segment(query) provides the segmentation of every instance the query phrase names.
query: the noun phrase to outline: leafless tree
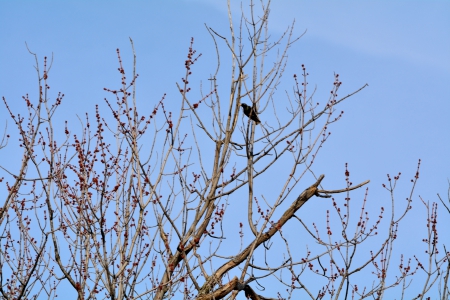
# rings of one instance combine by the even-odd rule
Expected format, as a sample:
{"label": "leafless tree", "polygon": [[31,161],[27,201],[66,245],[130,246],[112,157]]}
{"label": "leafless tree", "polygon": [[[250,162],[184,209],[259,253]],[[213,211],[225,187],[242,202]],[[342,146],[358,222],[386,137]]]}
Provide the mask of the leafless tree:
{"label": "leafless tree", "polygon": [[[392,208],[386,222],[381,222],[386,210],[381,206],[379,216],[371,222],[366,206],[368,189],[359,205],[350,201],[353,191],[362,187],[370,181],[352,184],[347,165],[345,169],[346,186],[329,188],[324,176],[314,173],[314,163],[330,135],[329,128],[341,118],[343,112],[338,107],[347,99],[365,88],[367,84],[340,98],[337,93],[342,84],[337,73],[331,83],[330,97],[320,105],[308,85],[306,66],[302,65],[298,75],[293,75],[293,90],[281,96],[278,90],[287,62],[289,49],[300,37],[294,36],[294,23],[279,38],[273,38],[269,32],[270,1],[253,2],[237,17],[233,15],[228,0],[230,33],[225,34],[206,26],[217,51],[217,67],[208,79],[210,86],[198,89],[190,82],[197,63],[202,62],[192,39],[185,62],[183,81],[176,84],[179,92],[177,109],[168,108],[166,95],[157,101],[151,112],[140,110],[136,90],[139,84],[135,53],[133,74],[127,77],[119,50],[117,52],[121,81],[117,88],[106,88],[108,112],[96,106],[95,116],[79,120],[83,128],[79,133],[67,122],[62,126],[53,124],[54,116],[65,96],[60,92],[52,103],[49,87],[51,65],[45,57],[43,72],[35,55],[40,99],[33,101],[28,95],[23,97],[27,112],[23,115],[13,112],[4,97],[4,103],[16,127],[23,154],[19,170],[10,170],[2,166],[2,194],[6,195],[0,214],[0,292],[5,299],[53,299],[69,290],[80,299],[223,299],[235,299],[241,291],[249,299],[324,299],[344,299],[383,298],[386,290],[397,286],[403,294],[411,285],[410,278],[421,269],[428,274],[418,298],[422,299],[438,284],[442,299],[447,299],[449,270],[448,251],[439,256],[435,223],[437,206],[423,201],[429,214],[429,259],[427,263],[402,257],[398,267],[393,252],[399,225],[409,211],[419,173],[419,166],[407,202],[400,211],[394,207],[394,191],[400,175],[390,178],[385,186],[391,197]],[[303,206],[308,201],[317,201],[328,210],[316,223],[308,224],[302,220]],[[217,81],[223,69],[231,74],[228,87]],[[10,136],[5,134],[0,147],[7,146]],[[252,108],[245,115],[240,105],[244,103]],[[373,238],[375,246],[363,248]],[[245,210],[246,220],[236,218]],[[288,234],[293,227],[298,236]],[[254,122],[256,114],[262,123]],[[345,198],[334,199],[335,194]]]}

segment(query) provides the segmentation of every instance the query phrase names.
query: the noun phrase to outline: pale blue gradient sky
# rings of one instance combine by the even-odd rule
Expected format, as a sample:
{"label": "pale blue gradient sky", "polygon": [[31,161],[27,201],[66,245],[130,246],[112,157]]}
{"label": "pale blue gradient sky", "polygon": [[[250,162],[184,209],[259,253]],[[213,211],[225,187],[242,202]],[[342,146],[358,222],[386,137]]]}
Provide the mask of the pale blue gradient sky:
{"label": "pale blue gradient sky", "polygon": [[[307,30],[303,38],[290,50],[289,63],[279,95],[284,97],[284,90],[292,91],[292,74],[299,73],[301,64],[305,64],[310,75],[309,83],[317,86],[316,99],[326,99],[331,87],[334,72],[339,73],[343,84],[339,95],[343,96],[368,83],[369,87],[343,104],[344,118],[332,128],[332,136],[321,153],[316,166],[316,174],[326,173],[325,185],[331,189],[342,188],[344,164],[349,163],[354,182],[371,179],[368,207],[377,210],[390,201],[380,184],[386,181],[386,173],[395,174],[402,171],[404,185],[399,188],[399,200],[407,197],[409,179],[414,175],[418,158],[422,159],[421,176],[416,194],[429,201],[437,201],[436,192],[446,196],[450,174],[450,95],[448,88],[450,81],[450,1],[274,1],[272,9],[271,29],[275,36],[281,34],[295,17],[297,35]],[[165,93],[176,98],[177,94],[175,83],[183,76],[183,64],[191,36],[195,38],[195,48],[203,54],[196,69],[197,80],[205,80],[215,69],[215,55],[213,43],[203,23],[227,34],[228,23],[225,1],[178,1],[91,1],[0,1],[0,96],[5,96],[14,111],[22,107],[21,96],[25,94],[36,95],[36,76],[33,68],[34,60],[28,53],[24,43],[41,58],[54,52],[54,63],[51,75],[52,92],[61,91],[67,96],[57,118],[77,122],[75,114],[82,116],[87,111],[93,114],[95,105],[107,96],[102,87],[115,87],[118,81],[116,49],[120,47],[126,68],[130,68],[132,62],[129,37],[133,38],[138,58],[138,96],[142,99],[143,107],[151,107]],[[415,221],[422,213],[413,210],[407,220],[408,226],[405,235],[422,230],[424,224]],[[3,130],[7,114],[4,108],[0,108],[0,125]],[[441,241],[449,243],[448,231],[441,233]],[[233,0],[233,11],[239,11],[241,2]],[[15,155],[6,148],[2,150],[2,157]],[[414,207],[421,207],[416,196]],[[405,244],[405,253],[411,250]]]}

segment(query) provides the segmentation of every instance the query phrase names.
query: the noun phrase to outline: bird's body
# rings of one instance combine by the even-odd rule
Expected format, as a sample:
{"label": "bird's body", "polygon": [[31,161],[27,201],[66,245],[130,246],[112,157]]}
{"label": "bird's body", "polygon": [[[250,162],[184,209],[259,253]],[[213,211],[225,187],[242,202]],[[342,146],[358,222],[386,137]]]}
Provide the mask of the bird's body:
{"label": "bird's body", "polygon": [[252,108],[254,107],[249,106],[246,104],[245,103],[241,103],[241,106],[243,109],[244,114],[249,118],[254,121],[255,121],[256,124],[259,124],[260,122],[260,121],[255,109]]}

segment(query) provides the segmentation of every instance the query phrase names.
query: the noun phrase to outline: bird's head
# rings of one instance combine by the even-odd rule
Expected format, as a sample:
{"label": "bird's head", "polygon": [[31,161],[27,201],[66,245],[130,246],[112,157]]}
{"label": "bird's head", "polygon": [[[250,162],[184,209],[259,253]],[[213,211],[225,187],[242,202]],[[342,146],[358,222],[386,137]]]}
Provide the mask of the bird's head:
{"label": "bird's head", "polygon": [[241,103],[241,107],[243,107],[245,109],[249,106],[245,103]]}

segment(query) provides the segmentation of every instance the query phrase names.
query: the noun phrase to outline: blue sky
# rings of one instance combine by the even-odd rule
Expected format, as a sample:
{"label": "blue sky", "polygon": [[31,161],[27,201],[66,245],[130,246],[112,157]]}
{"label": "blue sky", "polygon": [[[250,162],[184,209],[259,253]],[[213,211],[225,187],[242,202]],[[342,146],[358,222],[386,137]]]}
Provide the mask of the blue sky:
{"label": "blue sky", "polygon": [[[326,174],[325,184],[331,189],[343,188],[344,163],[349,163],[354,182],[371,179],[368,207],[375,209],[390,199],[380,184],[386,181],[386,174],[404,173],[404,185],[399,188],[399,200],[407,197],[409,179],[414,175],[418,159],[422,159],[421,174],[416,194],[430,201],[438,201],[436,194],[446,195],[450,176],[450,94],[448,90],[450,73],[450,1],[304,1],[285,0],[273,2],[270,27],[274,35],[280,35],[295,18],[296,34],[306,33],[291,50],[283,84],[280,88],[280,98],[293,87],[292,74],[299,73],[301,64],[305,64],[310,75],[309,83],[317,88],[316,99],[327,98],[335,73],[339,73],[343,84],[339,95],[346,95],[368,82],[370,86],[343,104],[344,118],[332,128],[332,137],[322,152],[315,172]],[[225,1],[181,1],[0,1],[0,96],[5,96],[13,109],[19,110],[22,105],[21,96],[25,94],[36,95],[37,91],[33,57],[28,54],[25,44],[40,57],[54,55],[51,84],[53,92],[61,91],[67,96],[57,118],[76,121],[75,113],[82,116],[86,110],[93,114],[95,104],[102,103],[106,95],[102,88],[116,86],[118,81],[116,48],[120,48],[126,67],[130,68],[132,60],[128,37],[133,38],[138,59],[138,94],[144,106],[151,107],[163,94],[176,95],[176,83],[183,75],[183,64],[191,36],[195,38],[195,48],[204,55],[197,67],[198,80],[205,80],[215,69],[215,57],[213,44],[204,24],[226,34],[228,23]],[[421,213],[413,211],[407,220],[406,236],[421,229],[424,225],[415,221]],[[3,107],[0,111],[0,125],[2,130],[8,115]],[[239,12],[240,1],[232,1],[233,11]],[[7,147],[0,155],[15,157]],[[414,206],[421,207],[416,196]],[[444,243],[445,232],[440,235]]]}

